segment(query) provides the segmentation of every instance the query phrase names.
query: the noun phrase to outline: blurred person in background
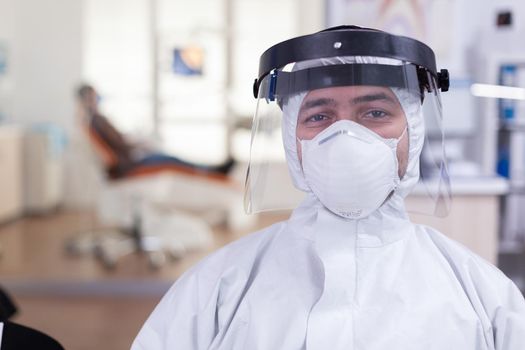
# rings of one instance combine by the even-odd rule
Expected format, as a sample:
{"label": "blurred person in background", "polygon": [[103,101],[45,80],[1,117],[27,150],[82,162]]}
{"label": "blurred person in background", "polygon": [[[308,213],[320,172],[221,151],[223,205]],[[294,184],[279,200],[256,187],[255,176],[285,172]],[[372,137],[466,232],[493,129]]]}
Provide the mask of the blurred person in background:
{"label": "blurred person in background", "polygon": [[96,143],[96,147],[103,158],[107,173],[113,178],[121,178],[130,174],[150,169],[161,170],[171,169],[192,173],[207,173],[227,175],[236,163],[231,157],[221,165],[210,165],[196,164],[155,150],[142,143],[135,143],[128,141],[99,110],[99,97],[96,90],[90,85],[84,84],[77,89],[77,96],[82,115],[81,119],[89,134],[91,141]]}

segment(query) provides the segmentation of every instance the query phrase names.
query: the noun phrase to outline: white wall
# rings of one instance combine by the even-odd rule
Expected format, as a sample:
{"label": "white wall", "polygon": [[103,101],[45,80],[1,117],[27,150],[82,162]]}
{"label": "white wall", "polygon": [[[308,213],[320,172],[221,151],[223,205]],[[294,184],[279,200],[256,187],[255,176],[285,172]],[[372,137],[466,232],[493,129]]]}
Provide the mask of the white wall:
{"label": "white wall", "polygon": [[[74,90],[81,78],[82,56],[82,0],[0,0],[0,38],[7,44],[9,56],[7,80],[8,90],[3,96],[8,100],[9,110],[8,121],[25,126],[35,122],[50,122],[64,128],[70,138],[73,127],[73,118],[75,113]],[[78,166],[75,155],[68,153],[66,157],[66,170],[64,187],[68,203],[76,203],[81,194],[73,183],[80,181],[70,173]]]}
{"label": "white wall", "polygon": [[151,33],[150,26],[150,4],[152,0],[83,0],[84,5],[83,14],[83,51],[84,63],[82,68],[83,74],[87,81],[95,87],[102,98],[101,105],[103,112],[122,132],[145,136],[151,135],[153,131],[152,108],[152,77],[153,73]]}
{"label": "white wall", "polygon": [[74,113],[74,88],[80,79],[82,62],[81,23],[82,2],[67,0],[12,0],[14,4],[14,35],[12,45],[13,76],[15,92],[13,98],[13,116],[16,121],[23,123],[42,121],[54,122],[70,130],[72,126],[72,117]]}
{"label": "white wall", "polygon": [[[384,29],[382,25],[388,25],[388,30],[396,34],[406,35],[417,38],[430,45],[436,53],[438,68],[445,67],[450,71],[453,77],[464,78],[468,73],[468,66],[469,62],[466,54],[469,47],[476,44],[476,35],[479,31],[492,27],[495,22],[495,14],[497,10],[509,9],[514,11],[514,20],[517,26],[525,29],[525,2],[520,0],[419,0],[414,2],[402,1],[393,1],[389,4],[390,10],[385,14],[380,15],[380,7],[384,6],[385,2],[378,0],[326,0],[328,9],[327,14],[328,25],[353,24]],[[418,16],[412,13],[416,7],[422,12]]]}
{"label": "white wall", "polygon": [[12,41],[14,36],[14,0],[0,0],[0,49],[4,51],[3,55],[7,56],[2,58],[6,60],[7,66],[6,71],[2,74],[0,74],[0,121],[6,119],[10,113],[12,104],[11,98],[12,92],[12,80],[11,63],[12,53],[9,45]]}
{"label": "white wall", "polygon": [[525,2],[521,0],[457,0],[455,3],[455,8],[451,10],[452,26],[454,26],[454,35],[451,43],[451,55],[444,63],[451,67],[451,72],[456,73],[462,77],[466,76],[470,76],[470,67],[471,57],[468,55],[472,47],[481,45],[479,41],[484,39],[479,34],[492,30],[495,26],[496,20],[496,12],[503,10],[511,10],[513,13],[513,30],[521,30],[525,29]]}
{"label": "white wall", "polygon": [[0,0],[0,40],[10,40],[13,36],[15,22],[14,24],[14,7],[15,1],[11,0]]}

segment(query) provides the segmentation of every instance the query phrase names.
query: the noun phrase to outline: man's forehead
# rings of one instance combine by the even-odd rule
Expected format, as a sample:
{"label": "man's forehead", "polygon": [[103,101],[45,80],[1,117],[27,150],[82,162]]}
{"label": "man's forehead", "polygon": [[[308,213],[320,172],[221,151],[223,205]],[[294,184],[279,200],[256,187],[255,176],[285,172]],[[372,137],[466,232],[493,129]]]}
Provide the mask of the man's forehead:
{"label": "man's forehead", "polygon": [[390,88],[377,86],[344,86],[342,87],[333,87],[314,90],[308,92],[304,100],[305,101],[321,97],[328,98],[334,98],[343,97],[350,98],[362,95],[369,95],[384,94],[390,97],[395,97],[395,96]]}
{"label": "man's forehead", "polygon": [[335,105],[348,103],[355,104],[360,104],[369,102],[380,101],[395,105],[399,105],[397,98],[391,89],[385,87],[367,86],[348,86],[344,87],[336,87],[314,90],[310,91],[305,97],[299,109],[304,110],[322,106]]}

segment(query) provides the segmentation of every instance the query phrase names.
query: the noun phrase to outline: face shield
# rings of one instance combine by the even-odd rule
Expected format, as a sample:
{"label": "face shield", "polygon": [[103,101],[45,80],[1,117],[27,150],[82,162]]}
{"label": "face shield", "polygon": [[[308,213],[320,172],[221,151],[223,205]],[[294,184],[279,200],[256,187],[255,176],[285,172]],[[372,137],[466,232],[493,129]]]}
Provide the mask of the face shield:
{"label": "face shield", "polygon": [[[253,122],[249,166],[246,180],[245,207],[247,213],[294,208],[306,193],[312,192],[320,199],[316,186],[306,178],[321,176],[331,178],[322,193],[361,191],[368,194],[378,190],[379,173],[387,162],[393,186],[385,187],[388,193],[384,201],[393,196],[405,197],[417,184],[427,198],[425,207],[418,201],[419,208],[410,211],[428,214],[446,215],[450,202],[450,188],[443,143],[440,90],[448,90],[448,76],[446,71],[436,72],[433,52],[425,45],[415,40],[382,32],[354,27],[339,27],[330,30],[289,40],[271,47],[262,55],[259,76],[254,85],[254,94],[258,101]],[[352,133],[358,141],[355,146],[344,146],[349,149],[340,159],[330,160],[337,165],[323,168],[323,146],[340,133]],[[306,165],[302,157],[313,153],[303,150],[313,140],[318,140],[317,166]],[[389,147],[394,155],[384,159],[374,156],[374,147]],[[425,125],[430,125],[441,134],[430,138],[425,135]],[[355,170],[345,173],[338,168],[350,162]],[[327,150],[326,157],[335,157]],[[371,181],[354,181],[358,178]]]}

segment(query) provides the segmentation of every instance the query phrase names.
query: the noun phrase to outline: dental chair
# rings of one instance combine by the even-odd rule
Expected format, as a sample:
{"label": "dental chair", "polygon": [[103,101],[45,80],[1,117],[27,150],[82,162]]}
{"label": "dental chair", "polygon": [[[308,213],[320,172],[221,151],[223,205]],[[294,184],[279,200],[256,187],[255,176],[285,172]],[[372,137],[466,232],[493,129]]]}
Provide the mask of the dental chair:
{"label": "dental chair", "polygon": [[213,236],[210,226],[221,222],[235,229],[251,224],[242,210],[242,187],[238,181],[224,174],[197,172],[191,169],[177,166],[147,166],[136,169],[122,178],[112,179],[104,169],[115,159],[109,148],[90,129],[84,118],[81,122],[84,138],[81,142],[87,145],[86,152],[99,183],[96,210],[97,221],[101,223],[100,227],[74,236],[68,240],[66,247],[67,251],[74,254],[93,254],[108,268],[114,268],[119,258],[130,253],[139,252],[147,255],[150,267],[157,268],[163,265],[167,260],[180,258],[189,250],[201,249],[210,245]]}

